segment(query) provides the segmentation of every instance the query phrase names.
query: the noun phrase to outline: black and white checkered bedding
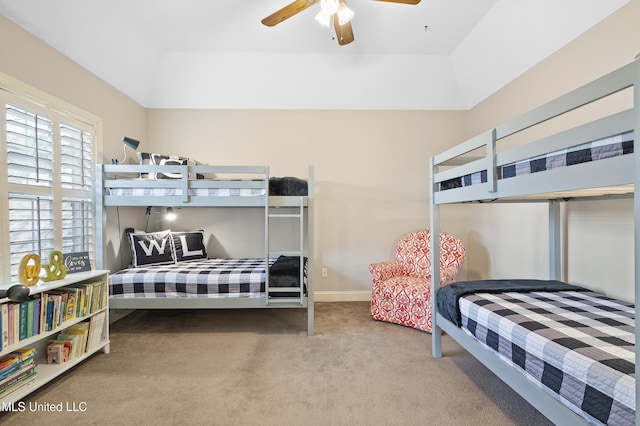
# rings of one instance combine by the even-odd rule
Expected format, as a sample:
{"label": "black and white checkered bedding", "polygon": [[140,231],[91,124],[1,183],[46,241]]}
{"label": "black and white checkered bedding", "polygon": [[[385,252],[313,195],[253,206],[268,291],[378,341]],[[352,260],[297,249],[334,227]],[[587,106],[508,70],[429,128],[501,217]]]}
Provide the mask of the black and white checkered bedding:
{"label": "black and white checkered bedding", "polygon": [[[244,186],[239,184],[227,184],[230,182],[261,182],[261,180],[251,179],[218,179],[213,183],[218,184],[223,187],[188,188],[188,195],[204,197],[207,196],[225,196],[242,197],[261,196],[266,194],[266,188],[242,187]],[[269,195],[294,196],[308,196],[308,184],[306,180],[294,177],[271,177],[269,180]],[[130,187],[107,188],[109,195],[118,196],[124,196],[143,197],[150,196],[154,197],[169,196],[182,196],[182,187],[139,187],[134,185]],[[148,181],[148,178],[140,178],[133,181]],[[221,184],[223,181],[225,185]]]}
{"label": "black and white checkered bedding", "polygon": [[[633,153],[633,130],[621,134],[593,141],[573,147],[499,167],[497,173],[497,178],[502,179],[534,173],[572,165],[604,159]],[[487,170],[471,174],[441,182],[440,189],[444,190],[473,185],[487,182]]]}
{"label": "black and white checkered bedding", "polygon": [[488,347],[499,353],[503,360],[518,369],[552,395],[591,423],[600,424],[630,425],[635,424],[635,312],[633,304],[612,299],[587,291],[561,291],[557,292],[535,292],[477,293],[461,297],[459,303],[464,330]]}
{"label": "black and white checkered bedding", "polygon": [[[176,264],[156,265],[140,268],[130,268],[109,275],[109,286],[111,298],[254,298],[264,296],[265,286],[265,258],[244,258],[242,259],[210,259],[199,261],[181,262]],[[276,258],[269,258],[269,265],[273,264]]]}
{"label": "black and white checkered bedding", "polygon": [[[169,188],[155,187],[149,188],[135,187],[129,188],[108,188],[109,195],[120,196],[144,197],[182,196],[182,189],[178,188]],[[264,188],[188,188],[188,195],[193,196],[209,197],[226,196],[260,196],[265,195],[266,191]]]}

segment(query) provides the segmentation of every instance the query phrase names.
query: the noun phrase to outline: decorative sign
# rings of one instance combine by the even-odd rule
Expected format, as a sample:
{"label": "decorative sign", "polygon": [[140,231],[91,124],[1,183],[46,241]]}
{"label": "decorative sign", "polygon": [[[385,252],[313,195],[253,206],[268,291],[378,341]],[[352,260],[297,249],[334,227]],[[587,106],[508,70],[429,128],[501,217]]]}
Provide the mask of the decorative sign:
{"label": "decorative sign", "polygon": [[19,278],[20,282],[29,286],[34,285],[38,283],[41,269],[41,261],[39,256],[35,254],[28,254],[23,257],[20,264],[19,269]]}
{"label": "decorative sign", "polygon": [[73,273],[86,271],[90,271],[91,267],[90,258],[88,252],[77,252],[75,253],[70,253],[64,254],[64,265],[68,273]]}
{"label": "decorative sign", "polygon": [[50,255],[50,264],[41,265],[45,272],[45,276],[42,277],[42,280],[46,282],[51,281],[64,279],[67,273],[67,269],[63,263],[63,254],[59,251],[53,251]]}

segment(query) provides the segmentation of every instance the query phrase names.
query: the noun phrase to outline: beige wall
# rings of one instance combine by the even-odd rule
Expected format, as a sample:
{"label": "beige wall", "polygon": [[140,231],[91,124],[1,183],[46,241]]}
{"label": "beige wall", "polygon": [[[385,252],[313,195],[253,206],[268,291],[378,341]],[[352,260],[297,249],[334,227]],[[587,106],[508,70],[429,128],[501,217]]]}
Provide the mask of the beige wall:
{"label": "beige wall", "polygon": [[[360,298],[368,298],[371,289],[368,267],[370,263],[393,258],[395,242],[403,233],[429,225],[427,158],[465,137],[465,112],[355,111],[251,111],[221,110],[149,110],[149,136],[153,149],[160,153],[190,156],[208,164],[235,165],[269,165],[271,176],[306,176],[308,164],[315,166],[316,200],[315,253],[316,257],[316,288],[320,298]],[[249,222],[245,219],[251,212],[209,210],[198,213],[180,210],[181,219],[170,227],[204,227],[214,238],[208,246],[220,255],[261,254],[261,225],[258,211]],[[464,216],[458,206],[443,222],[444,228],[461,237],[465,234]],[[328,268],[328,278],[319,277],[322,266]],[[234,235],[243,235],[239,241]]]}
{"label": "beige wall", "polygon": [[[468,112],[467,133],[471,136],[495,126],[632,61],[640,51],[640,1],[632,0],[629,4]],[[567,235],[567,279],[571,282],[587,286],[631,301],[633,297],[633,200],[610,201],[569,203],[566,207]],[[547,211],[545,205],[513,206],[485,206],[469,207],[468,226],[469,253],[467,266],[470,277],[485,278],[528,276],[535,278],[546,278],[548,265],[547,252]],[[624,93],[595,107],[575,113],[570,120],[573,124],[601,115],[606,111],[617,111],[630,105],[629,93]],[[552,122],[549,129],[565,124]]]}
{"label": "beige wall", "polygon": [[[428,157],[466,138],[508,119],[632,60],[640,50],[639,0],[632,0],[630,4],[469,112],[437,111],[320,111],[146,110],[0,15],[0,71],[58,97],[103,119],[104,161],[122,156],[121,136],[126,135],[143,140],[139,149],[194,157],[208,164],[270,164],[272,175],[305,175],[309,163],[316,167],[317,201],[315,237],[317,288],[328,299],[339,293],[356,298],[365,297],[370,288],[368,263],[392,258],[395,240],[406,231],[428,225]],[[466,241],[470,254],[460,277],[481,278],[509,276],[546,277],[546,209],[542,206],[448,206],[442,210],[443,228]],[[607,292],[629,296],[632,283],[632,260],[614,253],[630,250],[631,202],[625,200],[608,203],[571,204],[567,209],[570,280],[595,287],[602,286],[602,278],[609,277],[614,284]],[[222,254],[243,255],[256,249],[252,237],[259,226],[232,211],[181,211],[180,228],[204,227],[212,233],[211,249]],[[110,209],[107,252],[110,268],[119,269],[120,234],[124,226],[144,227],[144,213],[137,209]],[[319,278],[320,267],[328,268],[329,278]],[[598,250],[589,250],[587,258],[586,247],[596,245]],[[598,256],[606,256],[606,268]]]}
{"label": "beige wall", "polygon": [[[214,110],[146,110],[67,58],[61,55],[0,15],[0,71],[102,118],[103,122],[104,161],[122,157],[121,137],[125,135],[142,140],[139,150],[191,156],[207,164],[269,164],[273,176],[306,176],[308,165],[314,165],[317,191],[315,241],[317,288],[327,298],[367,298],[370,291],[369,263],[392,258],[395,241],[405,232],[428,225],[428,178],[427,163],[429,156],[465,138],[465,112],[366,111],[258,111]],[[214,255],[261,255],[261,220],[256,212],[221,210],[181,210],[179,221],[171,225],[173,229],[206,228],[210,233],[209,246]],[[113,270],[120,269],[126,261],[120,258],[120,242],[123,229],[128,226],[143,228],[145,221],[144,208],[110,208],[108,212],[107,266]],[[460,208],[452,208],[442,226],[463,238],[465,217]],[[330,272],[327,278],[319,278],[321,266]]]}
{"label": "beige wall", "polygon": [[146,110],[135,102],[89,72],[28,33],[0,14],[0,71],[48,93],[102,118],[104,124],[103,141],[105,159],[122,156],[122,137],[126,135],[143,139],[146,135]]}
{"label": "beige wall", "polygon": [[[98,136],[100,159],[108,162],[112,158],[122,159],[123,154],[121,141],[123,136],[146,139],[146,110],[139,105],[87,71],[20,28],[0,14],[0,71],[30,86],[54,96],[102,119],[102,134]],[[109,244],[107,248],[109,267],[116,268],[121,262],[114,257],[119,250],[118,224],[116,215],[109,215]],[[129,213],[124,209],[121,216]]]}

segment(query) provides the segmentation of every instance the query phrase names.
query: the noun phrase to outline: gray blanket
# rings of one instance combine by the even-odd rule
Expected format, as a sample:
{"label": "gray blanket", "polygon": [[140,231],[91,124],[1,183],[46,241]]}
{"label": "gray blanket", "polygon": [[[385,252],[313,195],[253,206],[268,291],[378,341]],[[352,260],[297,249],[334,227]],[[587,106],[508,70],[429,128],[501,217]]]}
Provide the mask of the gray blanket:
{"label": "gray blanket", "polygon": [[459,327],[461,326],[461,316],[458,302],[460,298],[466,295],[474,293],[490,293],[546,291],[550,292],[561,291],[590,291],[584,288],[572,285],[556,280],[546,280],[516,279],[514,280],[491,280],[465,281],[455,282],[439,289],[437,296],[437,305],[438,311],[447,319]]}

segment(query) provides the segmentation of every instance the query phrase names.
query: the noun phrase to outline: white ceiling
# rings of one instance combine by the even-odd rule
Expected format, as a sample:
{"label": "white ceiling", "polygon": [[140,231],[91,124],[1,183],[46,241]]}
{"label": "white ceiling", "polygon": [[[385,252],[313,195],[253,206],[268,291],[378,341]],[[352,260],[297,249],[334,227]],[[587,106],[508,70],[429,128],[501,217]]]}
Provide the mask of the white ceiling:
{"label": "white ceiling", "polygon": [[316,5],[273,27],[262,26],[261,19],[286,5],[289,0],[0,0],[0,12],[62,53],[146,107],[153,108],[332,109],[468,109],[611,14],[630,0],[423,0],[416,6],[364,0],[348,0],[355,13],[352,23],[356,41],[339,47],[330,31],[315,22]]}

